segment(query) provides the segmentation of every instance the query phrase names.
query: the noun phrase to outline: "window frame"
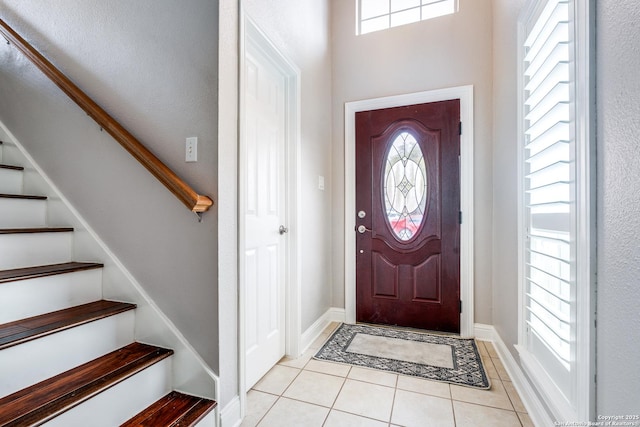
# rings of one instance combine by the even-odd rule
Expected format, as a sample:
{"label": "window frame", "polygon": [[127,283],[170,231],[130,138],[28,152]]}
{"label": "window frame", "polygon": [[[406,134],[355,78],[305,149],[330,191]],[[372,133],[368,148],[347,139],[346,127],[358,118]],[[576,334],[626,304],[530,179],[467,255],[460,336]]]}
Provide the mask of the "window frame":
{"label": "window frame", "polygon": [[572,129],[575,139],[575,230],[575,282],[575,296],[572,302],[575,306],[573,356],[571,378],[572,398],[567,399],[557,386],[542,364],[529,350],[526,316],[526,228],[524,148],[525,135],[524,108],[524,42],[528,34],[526,30],[538,17],[549,0],[527,0],[518,21],[518,237],[518,282],[519,287],[518,350],[522,366],[557,421],[589,421],[595,418],[595,338],[596,240],[595,215],[596,190],[595,145],[595,117],[594,34],[595,0],[568,0],[573,22],[572,64],[574,121]]}
{"label": "window frame", "polygon": [[[356,35],[362,35],[385,30],[401,26],[424,21],[442,16],[446,16],[458,12],[459,0],[427,0],[429,3],[425,4],[421,3],[425,0],[416,0],[420,3],[418,6],[414,6],[399,10],[392,11],[391,4],[391,0],[387,0],[389,3],[389,12],[384,14],[373,16],[363,20],[361,17],[362,13],[362,8],[361,4],[363,0],[355,0],[356,8],[356,12],[355,17],[356,21],[355,25],[356,31]],[[446,1],[453,1],[453,12],[448,14],[424,17],[422,15],[422,9],[427,6],[438,3],[443,3]],[[403,12],[406,12],[414,9],[418,9],[420,14],[420,20],[408,22],[402,24],[392,25],[392,15]],[[385,17],[387,18],[387,27],[362,33],[362,22]]]}

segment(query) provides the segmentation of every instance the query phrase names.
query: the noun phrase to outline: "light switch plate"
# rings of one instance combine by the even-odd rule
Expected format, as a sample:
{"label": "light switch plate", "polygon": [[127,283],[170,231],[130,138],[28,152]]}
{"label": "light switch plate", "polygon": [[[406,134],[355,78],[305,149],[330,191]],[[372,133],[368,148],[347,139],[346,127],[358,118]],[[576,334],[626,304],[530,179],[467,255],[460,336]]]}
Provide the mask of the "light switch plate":
{"label": "light switch plate", "polygon": [[185,162],[197,162],[197,147],[198,137],[186,137],[185,152]]}

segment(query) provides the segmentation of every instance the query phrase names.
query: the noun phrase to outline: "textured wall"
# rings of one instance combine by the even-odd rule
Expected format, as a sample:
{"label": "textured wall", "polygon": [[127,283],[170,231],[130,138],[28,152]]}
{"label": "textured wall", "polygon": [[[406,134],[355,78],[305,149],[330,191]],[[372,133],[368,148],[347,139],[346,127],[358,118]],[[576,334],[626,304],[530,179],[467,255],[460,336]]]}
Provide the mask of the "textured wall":
{"label": "textured wall", "polygon": [[344,102],[465,85],[474,85],[475,240],[475,322],[491,324],[492,297],[491,293],[492,185],[492,106],[491,98],[492,70],[492,4],[490,0],[460,0],[460,10],[456,14],[359,36],[355,35],[355,7],[352,1],[334,0],[332,4],[333,42],[333,131],[334,147],[332,161],[333,193],[333,306],[344,308]]}
{"label": "textured wall", "polygon": [[597,75],[598,157],[597,234],[598,242],[597,327],[597,413],[603,415],[639,414],[640,410],[640,366],[637,361],[640,348],[640,231],[640,157],[638,149],[640,142],[640,11],[636,0],[597,0]]}
{"label": "textured wall", "polygon": [[[1,16],[101,105],[198,191],[215,199],[217,187],[217,3],[206,0],[173,1],[165,0],[0,0]],[[206,213],[202,224],[140,165],[13,48],[2,43],[0,47],[0,118],[160,307],[213,369],[218,370],[217,261],[217,211]],[[184,163],[184,139],[191,136],[199,137],[199,162]]]}

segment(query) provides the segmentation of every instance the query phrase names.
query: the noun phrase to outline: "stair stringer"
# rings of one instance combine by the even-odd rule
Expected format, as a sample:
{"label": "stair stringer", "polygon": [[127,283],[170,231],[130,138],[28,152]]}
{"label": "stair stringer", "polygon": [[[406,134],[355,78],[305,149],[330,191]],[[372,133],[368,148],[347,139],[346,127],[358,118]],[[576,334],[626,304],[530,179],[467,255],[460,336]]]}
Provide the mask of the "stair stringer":
{"label": "stair stringer", "polygon": [[[4,143],[0,148],[0,161],[6,164],[16,164],[24,167],[23,189],[24,193],[48,196],[47,222],[51,226],[63,225],[75,228],[72,244],[72,256],[76,261],[99,262],[104,264],[102,275],[102,293],[104,299],[133,303],[137,305],[135,320],[135,340],[142,343],[174,349],[172,379],[174,390],[219,401],[219,378],[200,356],[166,315],[157,306],[141,285],[99,236],[82,217],[4,124],[0,120],[0,138]],[[214,417],[218,419],[218,408]]]}

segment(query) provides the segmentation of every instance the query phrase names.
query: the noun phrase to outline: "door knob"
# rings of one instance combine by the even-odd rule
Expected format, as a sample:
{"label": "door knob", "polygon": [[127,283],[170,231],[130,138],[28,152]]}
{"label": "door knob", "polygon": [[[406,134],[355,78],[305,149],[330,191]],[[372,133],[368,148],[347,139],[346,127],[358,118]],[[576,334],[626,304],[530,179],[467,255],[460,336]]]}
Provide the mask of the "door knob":
{"label": "door knob", "polygon": [[372,231],[372,230],[367,228],[366,226],[362,225],[361,225],[357,227],[357,231],[362,234],[363,233],[365,233],[367,231]]}
{"label": "door knob", "polygon": [[283,225],[280,225],[279,230],[279,234],[282,235],[288,232],[288,228]]}

